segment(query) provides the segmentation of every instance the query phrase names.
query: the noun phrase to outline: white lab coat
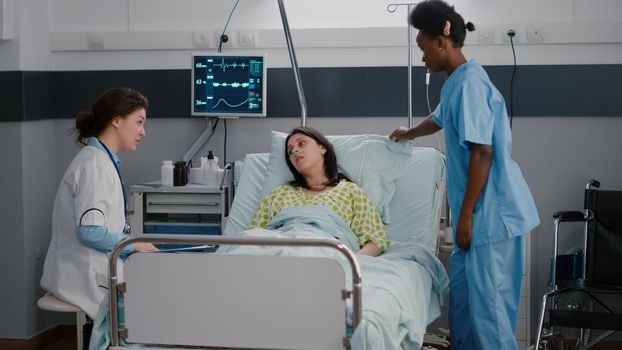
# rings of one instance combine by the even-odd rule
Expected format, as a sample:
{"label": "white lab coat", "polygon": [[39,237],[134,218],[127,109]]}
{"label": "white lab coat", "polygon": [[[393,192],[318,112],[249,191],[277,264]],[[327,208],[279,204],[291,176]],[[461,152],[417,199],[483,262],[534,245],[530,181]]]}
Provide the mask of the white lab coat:
{"label": "white lab coat", "polygon": [[[110,231],[122,232],[125,222],[123,193],[119,177],[111,160],[105,151],[92,146],[84,146],[69,165],[62,179],[55,199],[52,220],[52,235],[44,266],[41,282],[42,288],[60,298],[81,308],[91,319],[95,319],[100,304],[108,293],[108,254],[96,250],[82,244],[77,238],[76,231],[83,213],[88,212],[82,218],[81,225],[95,225],[106,226]],[[119,261],[117,273],[122,274],[122,265]],[[92,207],[101,210],[104,214],[94,210],[89,211]]]}

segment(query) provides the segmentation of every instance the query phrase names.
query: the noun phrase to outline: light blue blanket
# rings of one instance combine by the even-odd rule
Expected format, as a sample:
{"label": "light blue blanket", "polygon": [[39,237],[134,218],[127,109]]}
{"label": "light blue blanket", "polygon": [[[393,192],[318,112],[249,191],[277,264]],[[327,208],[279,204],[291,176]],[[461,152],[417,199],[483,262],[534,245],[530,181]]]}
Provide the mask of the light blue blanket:
{"label": "light blue blanket", "polygon": [[[443,267],[436,257],[424,246],[413,243],[394,243],[391,248],[378,257],[357,256],[362,272],[362,292],[363,308],[362,321],[352,335],[351,339],[352,349],[370,350],[399,349],[402,343],[406,349],[420,349],[427,324],[437,315],[428,315],[430,300],[442,303],[448,291],[448,277]],[[274,218],[265,229],[251,229],[241,232],[240,236],[276,237],[287,238],[326,238],[339,240],[354,251],[358,250],[357,238],[343,219],[327,208],[320,206],[294,207],[283,211]],[[346,289],[351,287],[351,270],[344,256],[336,250],[319,247],[249,246],[221,246],[215,254],[248,254],[294,256],[317,256],[334,258],[343,266],[346,273]],[[108,304],[106,301],[100,310],[94,326],[90,349],[105,350],[109,342]],[[347,313],[349,325],[351,323],[352,304],[349,300]]]}
{"label": "light blue blanket", "polygon": [[[277,236],[293,238],[313,237],[320,238],[333,238],[338,240],[348,246],[351,250],[356,251],[358,250],[357,238],[344,219],[328,208],[324,206],[309,205],[288,208],[283,210],[279,213],[268,223],[264,229],[251,229],[244,231],[238,235],[243,236],[255,235],[264,236]],[[217,253],[227,253],[240,247],[235,246],[223,246],[218,249]]]}
{"label": "light blue blanket", "polygon": [[[434,298],[441,306],[448,291],[448,276],[440,261],[432,254],[426,246],[413,243],[394,243],[391,248],[378,257],[357,256],[362,271],[363,313],[361,323],[354,332],[351,339],[352,349],[370,350],[399,349],[402,343],[406,349],[420,349],[427,324],[437,315],[428,315],[430,301]],[[332,238],[341,241],[354,251],[358,250],[355,236],[344,221],[330,210],[320,206],[306,206],[287,209],[280,213],[263,229],[250,229],[239,234],[243,236],[248,236],[292,238]],[[346,274],[346,288],[351,286],[351,269],[343,256],[332,249],[301,247],[228,246],[219,248],[217,253],[254,254],[263,254],[287,256],[319,256],[333,258],[341,263]],[[352,304],[348,302],[348,322],[351,323]]]}

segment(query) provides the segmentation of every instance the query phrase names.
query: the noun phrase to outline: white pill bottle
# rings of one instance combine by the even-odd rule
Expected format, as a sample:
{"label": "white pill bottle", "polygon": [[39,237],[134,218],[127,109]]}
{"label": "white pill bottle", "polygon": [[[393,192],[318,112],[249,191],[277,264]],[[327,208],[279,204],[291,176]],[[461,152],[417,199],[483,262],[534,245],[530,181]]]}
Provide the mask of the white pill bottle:
{"label": "white pill bottle", "polygon": [[161,185],[164,186],[173,186],[173,171],[174,167],[173,162],[172,160],[165,160],[162,162],[161,171]]}

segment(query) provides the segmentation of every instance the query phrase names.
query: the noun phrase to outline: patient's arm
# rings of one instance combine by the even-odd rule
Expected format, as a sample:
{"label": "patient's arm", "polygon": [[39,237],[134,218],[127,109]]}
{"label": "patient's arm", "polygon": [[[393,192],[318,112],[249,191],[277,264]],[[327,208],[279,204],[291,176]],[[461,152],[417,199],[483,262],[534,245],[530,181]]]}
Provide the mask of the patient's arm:
{"label": "patient's arm", "polygon": [[373,242],[369,241],[356,253],[360,255],[375,256],[379,255],[381,251],[380,250]]}
{"label": "patient's arm", "polygon": [[[357,237],[359,246],[362,246],[361,253],[367,255],[377,255],[382,251],[390,247],[391,243],[380,216],[373,203],[361,188],[357,185],[353,183],[349,183],[351,194],[351,208],[353,215],[350,221],[350,227],[352,231]],[[367,247],[371,242],[378,251],[374,254],[368,254],[374,252],[371,247]]]}
{"label": "patient's arm", "polygon": [[279,193],[283,191],[283,186],[279,186],[273,190],[265,197],[260,205],[257,209],[250,223],[249,228],[264,228],[273,217],[274,215],[274,210],[273,206],[275,203],[275,199]]}

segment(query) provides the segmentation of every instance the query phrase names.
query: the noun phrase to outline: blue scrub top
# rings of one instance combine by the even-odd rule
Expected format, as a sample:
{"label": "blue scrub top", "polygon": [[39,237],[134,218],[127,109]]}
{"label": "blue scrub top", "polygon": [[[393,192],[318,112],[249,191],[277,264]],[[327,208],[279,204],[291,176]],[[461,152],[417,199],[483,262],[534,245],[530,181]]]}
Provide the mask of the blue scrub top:
{"label": "blue scrub top", "polygon": [[472,246],[478,246],[525,234],[539,224],[538,214],[531,194],[517,163],[511,159],[511,134],[504,99],[492,83],[482,66],[477,61],[472,60],[460,66],[449,76],[442,89],[440,102],[433,114],[433,120],[439,127],[444,129],[447,154],[447,180],[449,205],[453,215],[457,219],[466,188],[471,143],[493,145],[493,159],[487,183],[481,193],[473,213]]}

